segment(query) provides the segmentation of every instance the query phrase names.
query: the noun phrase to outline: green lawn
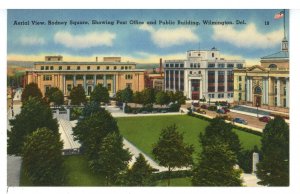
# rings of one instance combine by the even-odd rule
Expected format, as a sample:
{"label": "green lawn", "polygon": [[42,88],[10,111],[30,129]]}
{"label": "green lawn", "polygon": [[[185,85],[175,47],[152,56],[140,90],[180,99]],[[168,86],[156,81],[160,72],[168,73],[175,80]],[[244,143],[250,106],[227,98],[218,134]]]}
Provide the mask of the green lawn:
{"label": "green lawn", "polygon": [[[123,136],[128,140],[135,145],[145,153],[151,157],[154,158],[152,154],[152,147],[154,143],[158,140],[161,129],[169,125],[174,123],[177,125],[180,132],[184,132],[184,140],[186,143],[193,144],[195,148],[195,151],[193,155],[194,159],[197,158],[198,153],[200,153],[201,149],[198,139],[200,132],[204,132],[205,127],[209,124],[209,122],[196,118],[185,115],[167,115],[165,116],[157,116],[135,117],[129,117],[117,118],[119,128]],[[260,148],[260,137],[256,135],[251,134],[238,130],[234,130],[239,137],[243,148],[246,149],[251,149],[254,145],[258,145]]]}
{"label": "green lawn", "polygon": [[[80,155],[75,155],[71,156],[65,156],[65,164],[67,175],[65,186],[105,186],[106,184],[105,180],[103,177],[92,174],[88,166],[88,163],[84,156]],[[21,170],[20,185],[21,186],[34,186],[25,174],[23,170]]]}
{"label": "green lawn", "polygon": [[[170,186],[192,186],[191,179],[192,178],[174,178],[170,180]],[[157,186],[168,186],[167,184],[168,180],[166,179],[162,179],[164,180],[161,180],[157,182]]]}

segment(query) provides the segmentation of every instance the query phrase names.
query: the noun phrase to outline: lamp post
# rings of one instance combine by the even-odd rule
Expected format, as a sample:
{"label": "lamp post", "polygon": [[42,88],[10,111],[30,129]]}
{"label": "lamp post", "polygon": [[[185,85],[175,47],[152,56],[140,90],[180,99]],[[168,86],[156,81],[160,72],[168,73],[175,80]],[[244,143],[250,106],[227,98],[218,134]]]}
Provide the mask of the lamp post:
{"label": "lamp post", "polygon": [[257,100],[256,104],[257,110],[257,119],[259,117],[258,114],[258,108],[259,104]]}

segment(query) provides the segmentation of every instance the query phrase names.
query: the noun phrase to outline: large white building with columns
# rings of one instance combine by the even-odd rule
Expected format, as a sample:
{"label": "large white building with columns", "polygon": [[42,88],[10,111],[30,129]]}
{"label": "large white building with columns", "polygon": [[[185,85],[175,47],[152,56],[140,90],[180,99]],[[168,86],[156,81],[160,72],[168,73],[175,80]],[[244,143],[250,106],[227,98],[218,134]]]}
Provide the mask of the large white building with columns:
{"label": "large white building with columns", "polygon": [[248,68],[238,69],[234,70],[234,99],[235,103],[240,104],[246,104],[252,106],[276,110],[286,112],[288,112],[289,106],[289,62],[288,41],[284,38],[281,45],[281,50],[278,52],[261,58],[261,65],[256,65]]}
{"label": "large white building with columns", "polygon": [[215,48],[210,49],[212,50],[193,50],[187,51],[187,59],[181,60],[164,60],[164,75],[165,91],[182,91],[188,99],[197,100],[205,98],[206,100],[215,101],[224,101],[233,102],[234,82],[233,70],[243,68],[245,64],[245,60],[228,60],[221,57],[220,51]]}

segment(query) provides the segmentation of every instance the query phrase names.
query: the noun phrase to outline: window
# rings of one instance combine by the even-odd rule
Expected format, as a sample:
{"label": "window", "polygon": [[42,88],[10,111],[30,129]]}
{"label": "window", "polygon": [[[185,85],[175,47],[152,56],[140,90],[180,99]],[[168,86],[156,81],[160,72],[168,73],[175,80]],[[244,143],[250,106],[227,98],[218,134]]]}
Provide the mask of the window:
{"label": "window", "polygon": [[214,98],[214,94],[208,94],[209,99],[210,98]]}
{"label": "window", "polygon": [[107,90],[110,91],[111,91],[112,87],[111,89],[111,83],[108,83],[107,86]]}
{"label": "window", "polygon": [[77,66],[77,70],[80,70],[80,66]]}
{"label": "window", "polygon": [[129,69],[128,68],[128,66],[125,66],[125,70]]}
{"label": "window", "polygon": [[218,94],[218,98],[224,98],[224,94]]}
{"label": "window", "polygon": [[97,70],[100,70],[100,66],[97,66]]}
{"label": "window", "polygon": [[262,91],[260,87],[258,86],[256,86],[254,90],[254,94],[262,94]]}
{"label": "window", "polygon": [[70,91],[71,91],[72,87],[72,85],[71,84],[67,84],[67,90]]}
{"label": "window", "polygon": [[96,75],[96,79],[99,80],[103,80],[103,75]]}
{"label": "window", "polygon": [[214,53],[212,53],[212,57],[214,58]]}
{"label": "window", "polygon": [[66,75],[65,78],[67,80],[73,80],[73,75]]}
{"label": "window", "polygon": [[234,64],[227,64],[227,68],[233,68],[234,66]]}
{"label": "window", "polygon": [[41,70],[44,70],[44,66],[41,66]]}
{"label": "window", "polygon": [[124,66],[121,66],[121,70],[124,70]]}
{"label": "window", "polygon": [[126,74],[125,77],[126,80],[132,79],[133,78],[132,74]]}
{"label": "window", "polygon": [[50,90],[51,86],[52,85],[45,85],[45,94]]}
{"label": "window", "polygon": [[59,70],[62,70],[62,66],[59,66]]}
{"label": "window", "polygon": [[180,64],[180,67],[183,68],[184,66],[184,64]]}
{"label": "window", "polygon": [[198,74],[201,74],[201,71],[198,71]]}
{"label": "window", "polygon": [[70,70],[70,66],[67,66],[67,70]]}
{"label": "window", "polygon": [[76,75],[76,80],[83,80],[83,75]]}
{"label": "window", "polygon": [[174,64],[170,64],[170,67],[173,68],[174,66]]}
{"label": "window", "polygon": [[175,67],[178,68],[179,66],[179,64],[175,64]]}
{"label": "window", "polygon": [[52,80],[52,75],[43,75],[43,79],[44,81],[48,81]]}
{"label": "window", "polygon": [[169,65],[169,64],[165,64],[165,65],[168,69]]}
{"label": "window", "polygon": [[[106,66],[106,70],[109,70],[109,66]],[[126,68],[127,70],[127,67]]]}
{"label": "window", "polygon": [[208,66],[208,68],[214,68],[215,66],[215,64],[213,63],[209,63]]}
{"label": "window", "polygon": [[242,81],[242,76],[239,76],[239,81]]}
{"label": "window", "polygon": [[47,67],[44,69],[49,70],[49,66],[45,66]]}
{"label": "window", "polygon": [[277,106],[277,97],[275,97],[274,100],[274,105]]}
{"label": "window", "polygon": [[93,75],[86,75],[86,79],[89,80],[93,80],[94,76],[93,78]]}
{"label": "window", "polygon": [[218,64],[218,68],[224,68],[225,66],[225,64]]}
{"label": "window", "polygon": [[190,68],[193,68],[193,63],[190,63]]}
{"label": "window", "polygon": [[271,64],[270,63],[269,68],[277,68],[277,65],[275,64]]}
{"label": "window", "polygon": [[106,79],[108,80],[112,80],[113,79],[113,75],[106,75]]}
{"label": "window", "polygon": [[90,66],[87,66],[87,70],[90,70]]}
{"label": "window", "polygon": [[227,96],[228,98],[232,98],[233,97],[233,93],[228,93]]}
{"label": "window", "polygon": [[239,101],[242,100],[242,93],[239,93],[239,99],[238,97]]}
{"label": "window", "polygon": [[129,66],[129,69],[132,69],[132,66]]}
{"label": "window", "polygon": [[50,66],[50,70],[54,70],[54,67],[52,66]]}
{"label": "window", "polygon": [[242,85],[243,84],[239,83],[239,91],[243,90],[242,89]]}
{"label": "window", "polygon": [[190,71],[190,74],[192,74],[192,71]]}
{"label": "window", "polygon": [[118,69],[117,68],[117,66],[114,66],[114,70]]}
{"label": "window", "polygon": [[132,88],[132,83],[126,83],[126,87]]}
{"label": "window", "polygon": [[239,69],[242,69],[243,68],[243,64],[238,64],[235,66]]}

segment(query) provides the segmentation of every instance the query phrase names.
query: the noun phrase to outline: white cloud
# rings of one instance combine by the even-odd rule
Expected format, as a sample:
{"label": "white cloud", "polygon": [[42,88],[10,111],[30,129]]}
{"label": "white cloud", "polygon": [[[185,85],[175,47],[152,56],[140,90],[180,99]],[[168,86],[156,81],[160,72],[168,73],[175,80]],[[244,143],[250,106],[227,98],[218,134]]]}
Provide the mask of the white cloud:
{"label": "white cloud", "polygon": [[83,35],[74,35],[68,32],[62,31],[55,33],[54,39],[55,43],[61,44],[65,46],[66,47],[76,49],[81,49],[99,46],[112,46],[113,44],[113,40],[115,39],[116,35],[115,33],[107,32],[93,32]]}
{"label": "white cloud", "polygon": [[213,28],[214,30],[213,39],[217,41],[222,41],[227,42],[241,48],[263,48],[263,49],[267,48],[271,48],[278,45],[282,39],[283,37],[283,31],[279,30],[267,33],[262,33],[258,31],[254,23],[250,23],[250,24],[246,26],[243,30],[237,30],[235,29],[231,26],[214,26]]}
{"label": "white cloud", "polygon": [[146,24],[139,26],[140,31],[141,30],[146,31],[150,33],[152,41],[154,42],[154,44],[161,48],[164,48],[179,45],[186,43],[198,42],[200,40],[199,39],[192,29],[182,27],[178,28],[166,29],[159,29],[157,30],[153,28],[153,27]]}
{"label": "white cloud", "polygon": [[39,45],[43,45],[47,42],[41,37],[35,37],[25,36],[21,36],[19,40],[22,45],[27,46]]}

